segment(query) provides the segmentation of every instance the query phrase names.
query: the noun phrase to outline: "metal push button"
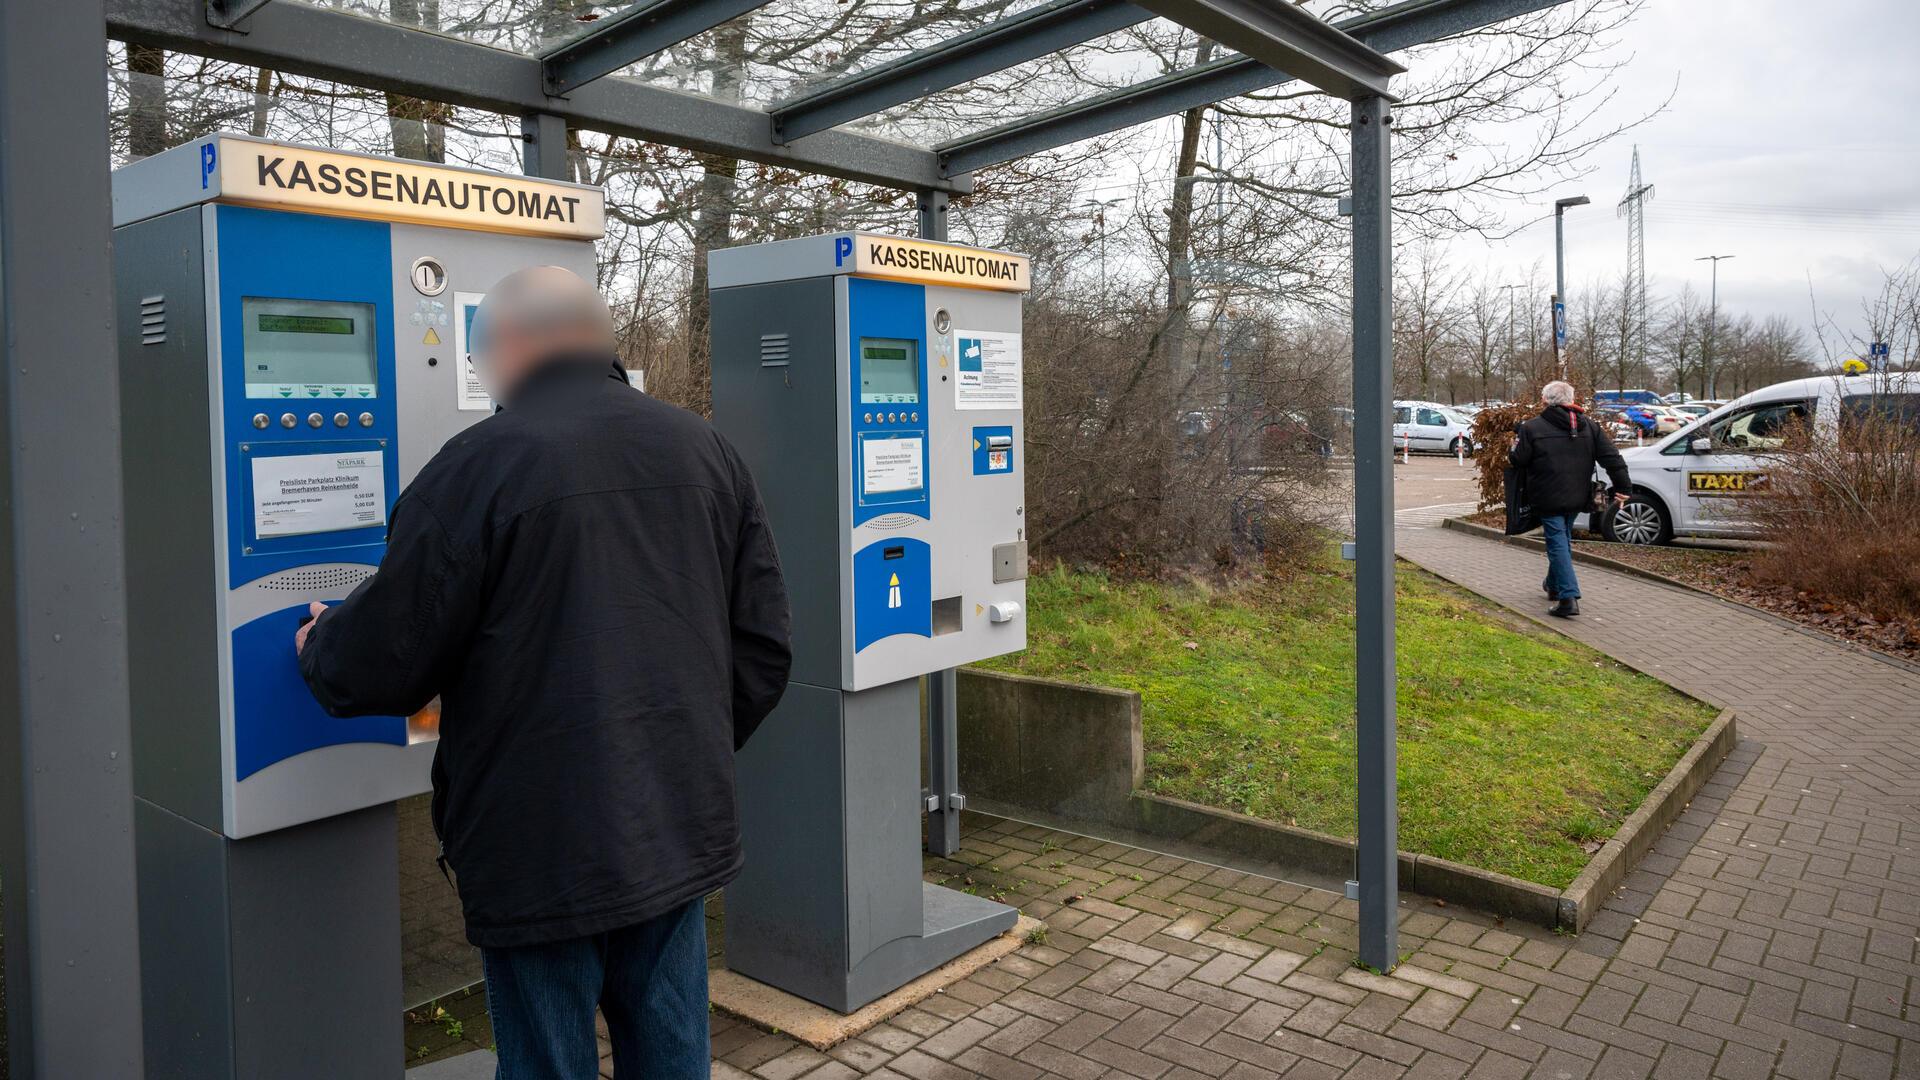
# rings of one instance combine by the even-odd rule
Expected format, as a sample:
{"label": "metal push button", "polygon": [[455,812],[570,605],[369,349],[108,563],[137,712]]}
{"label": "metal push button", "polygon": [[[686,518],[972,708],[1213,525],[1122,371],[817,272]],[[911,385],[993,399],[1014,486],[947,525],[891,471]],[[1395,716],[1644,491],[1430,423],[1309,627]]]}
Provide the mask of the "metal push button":
{"label": "metal push button", "polygon": [[264,429],[268,427],[270,423],[269,417],[264,413],[257,413],[252,418],[252,424],[257,429]]}
{"label": "metal push button", "polygon": [[315,412],[309,414],[307,418],[308,425],[313,428],[319,428],[323,426],[325,419],[322,414]]}
{"label": "metal push button", "polygon": [[343,428],[347,426],[350,422],[350,418],[348,414],[344,412],[339,412],[333,415],[333,422],[336,427]]}
{"label": "metal push button", "polygon": [[283,414],[280,419],[281,427],[289,429],[294,428],[298,422],[296,417],[293,413],[289,412]]}
{"label": "metal push button", "polygon": [[374,422],[374,415],[370,412],[361,412],[358,417],[359,424],[363,427],[371,427]]}

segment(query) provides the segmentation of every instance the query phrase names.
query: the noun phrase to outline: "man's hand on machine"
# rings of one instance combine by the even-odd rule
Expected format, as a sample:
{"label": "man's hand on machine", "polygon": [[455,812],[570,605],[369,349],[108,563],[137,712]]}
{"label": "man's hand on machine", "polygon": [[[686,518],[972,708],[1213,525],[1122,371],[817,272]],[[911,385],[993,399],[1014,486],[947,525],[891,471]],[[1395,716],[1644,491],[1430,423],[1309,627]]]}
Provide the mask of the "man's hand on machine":
{"label": "man's hand on machine", "polygon": [[316,601],[310,603],[308,615],[302,620],[296,632],[294,641],[297,656],[304,650],[310,631],[316,619],[327,609],[327,605]]}

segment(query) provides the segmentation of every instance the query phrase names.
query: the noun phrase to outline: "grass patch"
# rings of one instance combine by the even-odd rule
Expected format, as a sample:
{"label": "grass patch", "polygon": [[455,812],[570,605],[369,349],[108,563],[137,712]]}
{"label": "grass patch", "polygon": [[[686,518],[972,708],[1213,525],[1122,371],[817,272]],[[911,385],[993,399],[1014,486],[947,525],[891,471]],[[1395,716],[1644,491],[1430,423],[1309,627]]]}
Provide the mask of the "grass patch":
{"label": "grass patch", "polygon": [[[1404,563],[1398,573],[1400,843],[1403,849],[1447,858],[1558,888],[1572,882],[1600,841],[1611,835],[1714,717],[1709,707]],[[1226,588],[1112,580],[1101,573],[1052,570],[1029,579],[1029,649],[982,665],[991,669],[1134,690],[1142,695],[1149,790],[1345,837],[1354,835],[1353,588],[1349,568],[1329,550],[1324,560],[1288,575]]]}

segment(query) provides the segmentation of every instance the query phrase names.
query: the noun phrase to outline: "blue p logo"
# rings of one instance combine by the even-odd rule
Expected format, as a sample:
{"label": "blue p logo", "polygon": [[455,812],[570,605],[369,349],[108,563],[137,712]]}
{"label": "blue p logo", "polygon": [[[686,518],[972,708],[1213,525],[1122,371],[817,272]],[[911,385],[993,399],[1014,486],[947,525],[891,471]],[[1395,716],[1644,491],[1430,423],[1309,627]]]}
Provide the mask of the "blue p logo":
{"label": "blue p logo", "polygon": [[201,146],[201,179],[202,189],[206,190],[209,186],[210,177],[214,171],[216,160],[216,145],[210,142]]}
{"label": "blue p logo", "polygon": [[835,255],[836,267],[842,265],[845,258],[853,253],[854,245],[852,237],[840,237],[835,239]]}

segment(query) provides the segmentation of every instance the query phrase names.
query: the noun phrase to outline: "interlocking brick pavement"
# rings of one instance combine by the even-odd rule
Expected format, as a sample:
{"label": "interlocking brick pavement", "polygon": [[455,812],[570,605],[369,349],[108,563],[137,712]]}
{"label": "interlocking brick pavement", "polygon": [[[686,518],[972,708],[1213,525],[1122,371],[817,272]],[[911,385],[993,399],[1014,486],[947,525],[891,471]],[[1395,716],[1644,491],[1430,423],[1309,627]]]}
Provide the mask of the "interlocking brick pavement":
{"label": "interlocking brick pavement", "polygon": [[[998,1080],[1539,1077],[1563,1080],[1610,1077],[1920,1078],[1920,1025],[1914,1016],[1920,910],[1920,676],[1710,599],[1583,566],[1586,616],[1559,629],[1709,702],[1739,708],[1744,739],[1580,938],[1566,938],[1406,897],[1401,916],[1402,965],[1387,977],[1354,968],[1354,904],[1323,890],[1019,823],[971,816],[960,856],[927,862],[928,879],[1000,897],[1048,923],[1047,936],[826,1055],[716,1016],[713,1075],[718,1078]],[[1541,612],[1539,555],[1477,538],[1427,529],[1400,532],[1403,555],[1522,612]]]}

